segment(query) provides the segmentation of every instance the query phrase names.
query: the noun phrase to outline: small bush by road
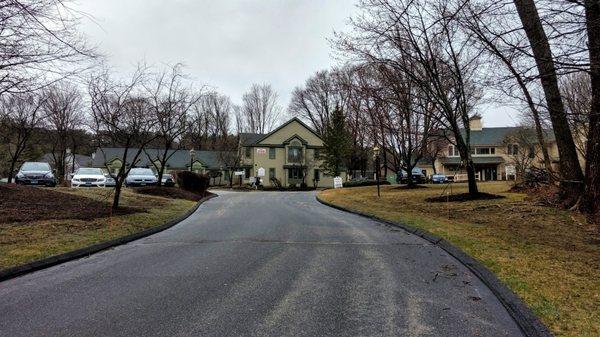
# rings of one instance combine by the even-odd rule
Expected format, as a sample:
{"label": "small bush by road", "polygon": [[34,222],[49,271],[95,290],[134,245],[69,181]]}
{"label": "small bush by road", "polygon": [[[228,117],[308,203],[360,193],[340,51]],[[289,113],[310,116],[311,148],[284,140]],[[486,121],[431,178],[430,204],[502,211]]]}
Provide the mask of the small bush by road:
{"label": "small bush by road", "polygon": [[[412,190],[386,186],[382,187],[381,198],[377,198],[376,187],[364,187],[348,189],[327,190],[320,193],[321,198],[334,204],[427,230],[448,240],[483,263],[524,300],[557,336],[580,337],[600,336],[600,283],[597,278],[600,267],[600,246],[594,235],[594,228],[588,226],[580,214],[554,207],[544,206],[536,197],[520,193],[509,193],[510,184],[505,182],[480,183],[480,191],[505,197],[500,199],[478,200],[463,200],[459,202],[427,202],[426,199],[445,196],[444,185]],[[453,184],[452,194],[466,193],[466,184]]]}

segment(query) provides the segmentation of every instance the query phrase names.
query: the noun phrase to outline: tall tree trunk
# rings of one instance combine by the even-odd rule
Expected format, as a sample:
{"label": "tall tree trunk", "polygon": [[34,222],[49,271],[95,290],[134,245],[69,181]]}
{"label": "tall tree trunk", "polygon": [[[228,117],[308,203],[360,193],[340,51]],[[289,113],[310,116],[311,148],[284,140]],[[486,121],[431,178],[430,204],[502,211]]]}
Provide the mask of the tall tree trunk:
{"label": "tall tree trunk", "polygon": [[600,231],[600,220],[598,214],[600,210],[600,2],[597,0],[585,0],[585,6],[586,22],[587,28],[591,70],[592,105],[590,110],[586,162],[586,181],[584,195],[584,210],[589,213]]}
{"label": "tall tree trunk", "polygon": [[16,165],[17,158],[11,158],[10,169],[10,170],[8,174],[8,181],[7,181],[9,184],[12,183],[13,178]]}
{"label": "tall tree trunk", "polygon": [[533,0],[513,0],[522,24],[531,46],[540,77],[557,143],[560,157],[560,171],[562,177],[561,186],[561,193],[568,203],[575,203],[581,192],[581,185],[583,181],[583,175],[577,155],[577,151],[568,122],[558,83],[556,71],[548,39],[545,33],[535,4]]}
{"label": "tall tree trunk", "polygon": [[122,180],[121,182],[117,182],[115,189],[115,193],[113,199],[112,209],[116,211],[119,207],[120,197],[122,186]]}
{"label": "tall tree trunk", "polygon": [[466,168],[468,180],[468,184],[469,194],[473,196],[477,195],[479,193],[476,181],[476,176],[474,163],[473,163],[472,159],[468,159],[466,164]]}
{"label": "tall tree trunk", "polygon": [[[470,195],[474,197],[479,194],[477,184],[475,172],[475,165],[472,158],[471,153],[470,145],[467,145],[466,141],[462,139],[459,132],[454,132],[456,139],[456,146],[459,152],[462,161],[464,161],[467,173],[468,183],[468,190]],[[467,131],[467,136],[470,132],[470,130]]]}
{"label": "tall tree trunk", "polygon": [[524,79],[508,57],[495,45],[493,41],[489,39],[482,33],[476,31],[478,37],[496,57],[498,57],[502,63],[504,63],[507,68],[517,82],[524,96],[533,118],[537,140],[540,146],[543,157],[545,169],[550,173],[553,173],[551,162],[543,132],[540,115],[527,86]]}

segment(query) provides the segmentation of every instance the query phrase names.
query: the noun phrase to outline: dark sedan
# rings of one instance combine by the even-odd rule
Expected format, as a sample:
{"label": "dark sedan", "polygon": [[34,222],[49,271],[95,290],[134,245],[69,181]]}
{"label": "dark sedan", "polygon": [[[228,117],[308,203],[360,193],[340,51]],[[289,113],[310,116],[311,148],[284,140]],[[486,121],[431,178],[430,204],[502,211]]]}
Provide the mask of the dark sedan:
{"label": "dark sedan", "polygon": [[57,181],[49,164],[42,162],[25,162],[21,167],[15,177],[15,183],[25,185],[35,185],[53,187],[57,185]]}

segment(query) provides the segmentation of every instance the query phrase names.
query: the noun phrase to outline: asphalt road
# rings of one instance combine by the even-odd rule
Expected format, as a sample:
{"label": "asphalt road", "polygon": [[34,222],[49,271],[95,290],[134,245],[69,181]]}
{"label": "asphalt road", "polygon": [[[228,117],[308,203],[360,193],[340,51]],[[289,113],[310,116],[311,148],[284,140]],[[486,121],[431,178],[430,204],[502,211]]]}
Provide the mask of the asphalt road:
{"label": "asphalt road", "polygon": [[523,336],[516,324],[493,295],[473,274],[442,250],[404,231],[321,205],[315,199],[314,193],[223,193],[203,205],[187,220],[164,232],[88,257],[0,283],[0,336],[332,336]]}

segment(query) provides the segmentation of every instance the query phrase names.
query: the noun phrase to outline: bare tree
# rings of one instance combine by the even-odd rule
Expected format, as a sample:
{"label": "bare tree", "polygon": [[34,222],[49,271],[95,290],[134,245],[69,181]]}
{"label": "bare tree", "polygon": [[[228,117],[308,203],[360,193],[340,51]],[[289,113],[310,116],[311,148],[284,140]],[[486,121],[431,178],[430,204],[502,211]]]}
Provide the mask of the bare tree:
{"label": "bare tree", "polygon": [[82,68],[86,68],[85,61],[91,57],[95,57],[94,51],[86,45],[85,40],[76,30],[79,20],[78,14],[69,5],[70,0],[12,0],[8,1],[0,1],[0,45],[0,94],[10,91],[17,92],[29,90],[35,82],[39,82],[46,77],[61,78],[65,76],[81,73]]}
{"label": "bare tree", "polygon": [[585,73],[574,73],[562,77],[560,80],[561,90],[567,113],[569,123],[574,137],[574,141],[579,155],[584,158],[587,156],[588,125],[592,107],[592,102],[591,83],[589,75]]}
{"label": "bare tree", "polygon": [[558,82],[558,77],[548,37],[545,32],[536,5],[533,0],[513,0],[525,32],[529,41],[544,92],[547,106],[555,135],[560,155],[560,169],[563,180],[561,184],[561,191],[564,197],[572,203],[575,203],[579,196],[583,182],[583,173],[577,155],[577,151],[568,121]]}
{"label": "bare tree", "polygon": [[[507,12],[505,3],[494,3],[484,2],[478,6],[475,2],[465,2],[461,18],[461,26],[474,36],[474,41],[490,55],[492,61],[497,61],[508,71],[508,76],[498,76],[486,82],[492,85],[498,85],[504,93],[512,88],[511,83],[515,82],[529,110],[530,116],[534,124],[537,140],[541,148],[545,168],[552,174],[551,160],[546,145],[541,114],[538,107],[528,86],[530,67],[528,63],[523,70],[523,59],[530,60],[530,56],[525,54],[519,46],[523,43],[524,36],[512,28],[515,18],[511,7]],[[485,76],[489,79],[493,72],[488,72]]]}
{"label": "bare tree", "polygon": [[227,147],[223,142],[228,138],[231,117],[233,109],[233,105],[229,97],[213,91],[203,95],[196,106],[195,115],[200,124],[206,143],[210,149],[218,149],[225,145]]}
{"label": "bare tree", "polygon": [[145,146],[157,138],[156,134],[152,132],[155,122],[152,118],[151,104],[147,98],[141,94],[145,91],[141,89],[143,82],[147,77],[145,68],[139,67],[130,80],[124,83],[114,80],[107,71],[101,74],[92,77],[89,83],[89,91],[94,127],[101,143],[124,148],[120,159],[121,165],[116,174],[109,169],[110,175],[115,179],[116,184],[112,208],[118,210],[122,186],[126,177],[139,160]]}
{"label": "bare tree", "polygon": [[253,84],[249,91],[244,94],[242,99],[243,103],[241,110],[241,115],[245,123],[248,132],[264,134],[272,130],[279,119],[281,112],[281,108],[278,103],[278,95],[269,84]]}
{"label": "bare tree", "polygon": [[[387,153],[391,153],[398,157],[399,166],[407,172],[408,185],[413,187],[412,170],[427,153],[430,136],[436,125],[434,117],[434,104],[426,93],[422,92],[418,84],[409,77],[405,75],[404,70],[384,66],[380,66],[377,71],[379,75],[379,88],[373,91],[376,98],[382,102],[381,116],[377,119],[381,124],[380,129],[382,130],[381,141]],[[408,65],[403,65],[408,69],[413,65]]]}
{"label": "bare tree", "polygon": [[583,203],[583,209],[590,214],[590,218],[595,222],[600,232],[600,140],[600,2],[596,0],[584,0],[586,29],[588,37],[591,89],[591,107],[589,116],[588,131],[588,138],[585,173],[586,175]]}
{"label": "bare tree", "polygon": [[468,176],[469,194],[474,195],[478,194],[474,163],[471,155],[469,119],[473,112],[473,108],[482,93],[476,85],[475,78],[482,65],[478,63],[480,51],[469,48],[471,38],[460,30],[456,18],[458,9],[443,1],[415,1],[365,0],[360,3],[364,13],[351,21],[354,30],[352,34],[338,35],[338,46],[341,50],[373,64],[380,64],[396,69],[412,80],[426,98],[434,103],[432,116],[440,126],[452,133],[451,142],[457,147]]}
{"label": "bare tree", "polygon": [[8,183],[12,183],[14,173],[19,162],[29,143],[33,133],[40,125],[43,117],[41,112],[41,108],[44,102],[40,95],[31,93],[27,94],[16,94],[0,97],[0,135],[2,142],[5,146],[9,155],[10,167],[8,174]]}
{"label": "bare tree", "polygon": [[239,150],[239,136],[237,137],[229,137],[225,139],[222,149],[218,154],[218,158],[221,163],[225,166],[224,168],[228,173],[228,182],[229,188],[233,186],[234,173],[241,165],[241,156]]}
{"label": "bare tree", "polygon": [[158,173],[158,187],[162,186],[162,178],[169,160],[181,147],[181,139],[183,135],[188,129],[188,117],[189,113],[200,98],[199,94],[195,92],[193,88],[184,83],[185,76],[182,72],[182,66],[177,64],[167,71],[163,71],[156,76],[155,80],[146,85],[152,113],[152,119],[156,122],[154,126],[154,131],[157,137],[157,142],[163,147],[156,153],[151,153],[145,152]]}
{"label": "bare tree", "polygon": [[515,166],[517,176],[523,177],[527,169],[529,169],[534,163],[537,156],[536,146],[540,146],[536,140],[535,130],[530,127],[522,126],[517,128],[508,134],[503,141],[503,143],[508,150],[508,155]]}
{"label": "bare tree", "polygon": [[334,69],[330,71],[318,71],[313,76],[308,79],[303,87],[298,87],[293,91],[290,105],[288,111],[291,115],[299,117],[310,121],[313,127],[318,134],[323,135],[331,118],[331,115],[337,106],[346,109],[346,101],[348,97],[344,94],[348,87],[343,88],[340,82],[340,77],[343,70],[338,69]]}
{"label": "bare tree", "polygon": [[78,88],[71,84],[66,82],[61,82],[53,85],[44,90],[44,102],[43,107],[45,124],[51,131],[51,154],[58,178],[62,181],[65,179],[67,171],[67,164],[66,160],[69,151],[75,151],[78,143],[78,139],[74,131],[84,123],[82,96]]}

